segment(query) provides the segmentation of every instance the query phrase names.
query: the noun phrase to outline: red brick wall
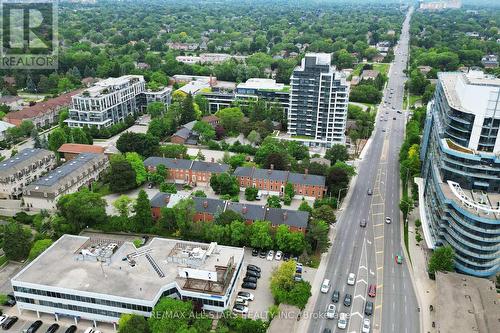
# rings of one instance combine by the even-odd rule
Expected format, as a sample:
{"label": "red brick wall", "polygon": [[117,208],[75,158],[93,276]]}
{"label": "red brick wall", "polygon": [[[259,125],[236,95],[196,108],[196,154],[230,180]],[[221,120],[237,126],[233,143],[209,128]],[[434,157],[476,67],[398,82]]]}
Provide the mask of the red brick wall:
{"label": "red brick wall", "polygon": [[208,213],[203,212],[199,212],[194,215],[193,220],[196,222],[210,222],[214,220],[214,219],[213,215]]}
{"label": "red brick wall", "polygon": [[161,216],[161,209],[158,207],[152,207],[151,210],[152,216],[154,220],[158,220]]}
{"label": "red brick wall", "polygon": [[185,139],[175,135],[173,135],[172,137],[171,135],[170,142],[177,144],[183,144],[185,143]]}

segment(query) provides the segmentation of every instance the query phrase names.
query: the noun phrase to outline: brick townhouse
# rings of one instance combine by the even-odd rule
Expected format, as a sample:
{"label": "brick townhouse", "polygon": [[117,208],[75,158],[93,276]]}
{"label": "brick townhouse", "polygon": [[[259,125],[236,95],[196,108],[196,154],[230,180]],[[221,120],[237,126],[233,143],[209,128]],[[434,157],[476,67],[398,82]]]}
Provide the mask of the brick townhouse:
{"label": "brick townhouse", "polygon": [[283,195],[285,187],[288,182],[293,184],[296,198],[304,197],[317,198],[322,198],[326,192],[325,181],[325,176],[311,175],[307,173],[302,174],[279,170],[269,169],[261,169],[253,167],[237,167],[234,174],[238,179],[241,189],[249,187],[255,187],[269,195]]}
{"label": "brick townhouse", "polygon": [[229,170],[229,166],[225,164],[215,163],[216,162],[196,161],[182,159],[155,157],[149,157],[144,162],[145,167],[150,171],[154,171],[158,165],[164,165],[168,171],[168,179],[172,180],[177,183],[184,184],[190,184],[202,186],[206,186],[209,184],[212,174],[220,174]]}

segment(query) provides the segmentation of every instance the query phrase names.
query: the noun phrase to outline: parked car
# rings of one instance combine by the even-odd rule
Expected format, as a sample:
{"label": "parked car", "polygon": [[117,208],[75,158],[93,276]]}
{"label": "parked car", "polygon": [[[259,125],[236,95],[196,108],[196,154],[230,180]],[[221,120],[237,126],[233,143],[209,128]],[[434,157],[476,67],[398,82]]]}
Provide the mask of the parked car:
{"label": "parked car", "polygon": [[75,325],[72,325],[66,329],[65,333],[74,333],[76,332],[77,328]]}
{"label": "parked car", "polygon": [[369,318],[365,318],[363,321],[362,329],[362,333],[369,333],[370,331],[371,325],[370,320]]}
{"label": "parked car", "polygon": [[368,290],[368,296],[373,297],[377,296],[376,295],[376,285],[374,284],[370,284]]}
{"label": "parked car", "polygon": [[254,248],[253,250],[252,248],[252,256],[257,257],[259,255],[259,251],[258,250]]}
{"label": "parked car", "polygon": [[270,250],[267,255],[267,258],[265,258],[269,261],[272,261],[274,257],[274,251],[272,250]]}
{"label": "parked car", "polygon": [[396,120],[396,117],[391,118],[394,120]]}
{"label": "parked car", "polygon": [[36,320],[38,321],[33,322],[30,326],[26,331],[26,333],[33,333],[37,331],[43,323],[41,320]]}
{"label": "parked car", "polygon": [[326,317],[329,319],[334,319],[335,317],[336,308],[334,304],[329,304],[326,313]]}
{"label": "parked car", "polygon": [[247,270],[250,270],[255,271],[260,273],[261,272],[261,268],[255,265],[250,264],[248,265],[247,266]]}
{"label": "parked car", "polygon": [[259,190],[257,194],[255,199],[257,200],[261,200],[262,196],[262,191]]}
{"label": "parked car", "polygon": [[345,313],[340,313],[337,327],[340,329],[346,329],[347,325],[347,314]]}
{"label": "parked car", "polygon": [[1,315],[0,318],[0,327],[8,318],[8,316],[6,315]]}
{"label": "parked car", "polygon": [[245,289],[250,289],[255,290],[257,288],[257,284],[255,283],[249,282],[246,282],[242,283],[241,287]]}
{"label": "parked car", "polygon": [[251,301],[255,300],[254,299],[254,295],[252,293],[248,292],[240,291],[239,293],[238,291],[237,297],[238,297]]}
{"label": "parked car", "polygon": [[88,327],[84,332],[85,333],[95,333],[94,329],[92,327]]}
{"label": "parked car", "polygon": [[362,227],[366,227],[367,224],[366,219],[362,219],[360,222],[360,226]]}
{"label": "parked car", "polygon": [[386,217],[385,220],[386,223],[389,224],[390,224],[392,220],[391,219],[390,217]]}
{"label": "parked car", "polygon": [[257,278],[252,276],[246,276],[245,278],[244,276],[243,282],[246,282],[257,283]]}
{"label": "parked car", "polygon": [[248,312],[248,307],[245,306],[241,304],[235,304],[233,308],[233,312],[239,314],[247,314]]}
{"label": "parked car", "polygon": [[294,277],[294,281],[299,282],[303,280],[302,278],[302,274],[300,273],[295,273]]}
{"label": "parked car", "polygon": [[275,259],[275,260],[280,261],[282,259],[282,255],[283,255],[282,251],[277,250],[279,251],[276,252]]}
{"label": "parked car", "polygon": [[289,253],[285,253],[283,256],[283,261],[289,261],[290,259],[290,255]]}
{"label": "parked car", "polygon": [[16,304],[16,300],[14,295],[12,294],[14,293],[10,293],[6,295],[7,297],[7,299],[5,303],[3,304],[10,307],[12,307]]}
{"label": "parked car", "polygon": [[323,283],[322,283],[320,291],[323,293],[328,293],[328,292],[330,288],[330,280],[328,279],[324,279]]}
{"label": "parked car", "polygon": [[352,295],[350,294],[346,294],[344,298],[343,304],[347,307],[350,307],[352,303]]}
{"label": "parked car", "polygon": [[396,259],[397,264],[402,264],[403,259],[401,255],[397,254],[399,255],[396,255],[395,259]]}
{"label": "parked car", "polygon": [[259,257],[264,259],[264,257],[265,259],[267,255],[267,251],[265,250],[261,250],[259,253]]}
{"label": "parked car", "polygon": [[1,325],[4,330],[8,330],[9,329],[18,321],[18,317],[16,316],[10,316],[1,324],[3,325]]}
{"label": "parked car", "polygon": [[332,333],[332,332],[330,328],[324,328],[323,333]]}
{"label": "parked car", "polygon": [[373,193],[372,189],[370,187],[367,191],[368,196],[369,195],[372,195]]}
{"label": "parked car", "polygon": [[59,328],[60,327],[59,324],[55,323],[53,324],[47,329],[46,333],[55,333]]}
{"label": "parked car", "polygon": [[237,297],[235,301],[236,304],[241,304],[245,306],[248,306],[248,300],[244,299],[240,297]]}
{"label": "parked car", "polygon": [[337,303],[339,301],[340,295],[339,291],[337,290],[336,289],[333,293],[331,298],[332,302]]}
{"label": "parked car", "polygon": [[369,301],[367,301],[365,305],[365,307],[364,311],[365,315],[370,316],[373,314],[373,302]]}
{"label": "parked car", "polygon": [[356,280],[356,277],[354,273],[349,273],[347,281],[348,286],[349,285],[354,285]]}
{"label": "parked car", "polygon": [[261,276],[262,275],[258,272],[251,270],[247,270],[246,275],[247,277],[251,277],[260,278]]}

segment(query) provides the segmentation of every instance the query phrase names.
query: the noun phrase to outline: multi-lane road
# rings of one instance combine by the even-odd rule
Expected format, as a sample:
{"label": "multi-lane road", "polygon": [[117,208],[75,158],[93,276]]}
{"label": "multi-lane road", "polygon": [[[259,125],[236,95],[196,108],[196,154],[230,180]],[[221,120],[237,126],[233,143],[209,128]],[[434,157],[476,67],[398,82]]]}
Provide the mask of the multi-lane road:
{"label": "multi-lane road", "polygon": [[[403,255],[401,243],[402,220],[400,222],[399,201],[400,195],[398,158],[400,146],[403,140],[406,114],[403,108],[404,85],[406,77],[403,71],[407,66],[409,35],[409,23],[413,11],[410,9],[403,24],[401,36],[398,44],[395,48],[395,58],[389,72],[389,78],[377,116],[375,129],[368,150],[359,165],[357,178],[351,190],[348,201],[336,227],[336,236],[326,260],[325,278],[331,281],[330,293],[314,295],[314,313],[324,313],[331,301],[332,292],[337,289],[341,294],[340,301],[336,303],[337,313],[343,312],[349,314],[349,320],[346,332],[361,332],[363,319],[368,317],[371,322],[371,333],[420,333],[418,306],[405,257],[401,265],[396,263],[395,255]],[[308,333],[323,333],[326,327],[333,333],[343,331],[337,327],[337,319],[320,318],[308,321]],[[365,315],[364,310],[367,300],[374,303],[374,313],[370,316]],[[368,286],[372,284],[377,286],[376,298],[367,296]],[[347,279],[350,272],[356,274],[356,282],[354,286],[347,285]],[[344,306],[343,301],[346,294],[351,294],[353,298],[351,306]],[[367,219],[368,225],[364,228],[360,226],[361,219]],[[391,217],[392,223],[385,223],[386,217]]]}

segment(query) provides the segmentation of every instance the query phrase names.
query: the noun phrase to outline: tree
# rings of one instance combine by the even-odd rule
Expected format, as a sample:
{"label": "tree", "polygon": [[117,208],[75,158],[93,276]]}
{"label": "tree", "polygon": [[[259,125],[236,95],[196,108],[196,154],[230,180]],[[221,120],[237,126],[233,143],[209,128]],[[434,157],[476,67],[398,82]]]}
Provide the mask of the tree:
{"label": "tree", "polygon": [[151,206],[150,201],[146,192],[141,189],[136,200],[134,207],[135,214],[133,218],[133,231],[146,231],[152,226],[153,222],[151,211]]}
{"label": "tree", "polygon": [[275,243],[278,249],[288,252],[288,244],[290,233],[288,226],[284,224],[280,224],[276,230],[275,237]]}
{"label": "tree", "polygon": [[147,105],[147,111],[146,111],[151,117],[152,118],[156,118],[161,116],[165,112],[166,108],[164,103],[159,101],[154,101],[156,102],[152,102]]}
{"label": "tree", "polygon": [[311,214],[312,214],[313,209],[306,201],[302,201],[298,209],[299,211],[303,211],[308,212]]}
{"label": "tree", "polygon": [[312,215],[314,219],[322,220],[328,223],[329,224],[334,224],[336,221],[336,217],[335,212],[332,207],[331,207],[327,205],[323,205],[313,210]]}
{"label": "tree", "polygon": [[191,94],[189,94],[183,99],[182,104],[182,112],[180,121],[182,125],[190,122],[196,119],[196,114],[193,102],[193,98]]}
{"label": "tree", "polygon": [[246,159],[246,155],[244,154],[235,154],[237,155],[230,156],[227,162],[231,167],[233,170],[240,166],[241,166],[244,164]]}
{"label": "tree", "polygon": [[66,134],[62,128],[55,128],[48,136],[48,146],[51,151],[56,152],[63,144],[67,142],[67,139]]}
{"label": "tree", "polygon": [[345,170],[334,166],[334,167],[329,168],[326,178],[326,184],[331,194],[337,196],[341,190],[347,188],[349,184],[349,176]]}
{"label": "tree", "polygon": [[80,191],[62,196],[58,201],[56,205],[60,216],[61,216],[74,227],[75,231],[79,231],[87,226],[93,226],[97,224],[105,222],[107,218],[106,211],[106,201],[102,198],[100,194],[91,192],[87,189],[82,189]]}
{"label": "tree", "polygon": [[250,245],[255,248],[269,249],[273,247],[273,241],[270,235],[271,225],[270,227],[270,222],[264,221],[255,221],[250,227]]}
{"label": "tree", "polygon": [[254,145],[259,144],[261,140],[261,136],[260,135],[256,130],[252,130],[247,136],[247,140],[248,140]]}
{"label": "tree", "polygon": [[35,241],[29,253],[28,260],[32,261],[33,260],[37,257],[49,247],[53,244],[53,243],[52,239],[41,239],[36,241]]}
{"label": "tree", "polygon": [[244,219],[239,213],[232,210],[227,210],[216,215],[215,220],[215,224],[224,225],[228,225],[235,221],[239,221],[243,223]]}
{"label": "tree", "polygon": [[364,83],[366,84],[360,84],[354,87],[351,91],[349,97],[350,101],[357,102],[365,103],[376,104],[380,103],[382,97],[382,93],[373,85]]}
{"label": "tree", "polygon": [[122,314],[118,322],[119,326],[119,333],[151,333],[149,328],[148,323],[145,318],[145,317],[133,314]]}
{"label": "tree", "polygon": [[203,115],[205,115],[209,114],[209,103],[206,97],[201,94],[196,94],[194,98],[194,104],[195,102],[198,106]]}
{"label": "tree", "polygon": [[330,244],[329,238],[328,233],[329,235],[329,225],[325,221],[317,220],[312,220],[308,226],[308,231],[306,235],[306,238],[310,246],[312,251],[326,252]]}
{"label": "tree", "polygon": [[239,194],[239,184],[237,178],[228,174],[228,173],[224,172],[219,174],[213,174],[210,179],[210,185],[216,194],[225,195],[225,194],[233,196]]}
{"label": "tree", "polygon": [[122,217],[127,218],[128,218],[130,211],[131,206],[133,202],[131,198],[126,195],[122,195],[112,203],[114,207]]}
{"label": "tree", "polygon": [[434,250],[429,261],[428,272],[433,275],[438,271],[454,271],[454,261],[455,253],[453,249],[450,245],[445,245]]}
{"label": "tree", "polygon": [[224,129],[226,131],[233,134],[237,134],[242,123],[244,115],[240,108],[236,107],[232,108],[227,108],[219,110],[215,115],[220,119],[220,123]]}
{"label": "tree", "polygon": [[135,152],[126,152],[125,157],[126,161],[130,164],[135,173],[136,179],[135,178],[136,185],[139,185],[145,182],[147,178],[147,172],[145,168],[142,160],[140,156]]}
{"label": "tree", "polygon": [[191,199],[182,199],[173,207],[176,223],[178,228],[182,236],[186,236],[189,234],[191,226],[195,213],[195,202]]}
{"label": "tree", "polygon": [[207,197],[206,193],[202,190],[197,190],[192,193],[193,198],[194,197],[205,198]]}
{"label": "tree", "polygon": [[200,138],[203,142],[207,142],[214,139],[216,135],[214,128],[211,125],[206,122],[202,121],[197,121],[193,127],[193,131],[197,132],[200,136]]}
{"label": "tree", "polygon": [[281,208],[281,205],[279,197],[275,195],[272,195],[268,197],[267,202],[268,207],[273,208]]}
{"label": "tree", "polygon": [[164,157],[171,158],[183,158],[187,156],[187,148],[185,145],[175,144],[167,144],[169,145],[164,145],[159,148],[160,155]]}
{"label": "tree", "polygon": [[325,154],[325,158],[331,161],[331,165],[333,165],[338,161],[345,161],[349,159],[349,157],[347,149],[345,145],[337,144],[336,144],[327,150]]}
{"label": "tree", "polygon": [[174,194],[177,193],[177,189],[175,185],[176,184],[164,182],[160,185],[160,191],[162,192]]}
{"label": "tree", "polygon": [[193,311],[193,307],[192,303],[175,299],[168,297],[162,297],[153,309],[152,314],[148,322],[152,333],[178,332],[182,329],[188,329],[189,327],[191,315]]}
{"label": "tree", "polygon": [[276,303],[284,303],[297,306],[302,309],[304,308],[311,294],[311,286],[308,282],[302,281],[294,281],[296,267],[296,263],[294,261],[282,262],[278,269],[273,272],[271,279],[271,292]]}
{"label": "tree", "polygon": [[3,249],[7,258],[11,260],[19,261],[27,258],[30,252],[32,239],[32,235],[29,229],[16,222],[11,222],[5,226],[3,238]]}
{"label": "tree", "polygon": [[402,198],[399,205],[400,209],[403,214],[403,218],[406,224],[406,220],[409,213],[412,210],[413,206],[413,202],[411,198],[409,198],[405,193]]}
{"label": "tree", "polygon": [[111,158],[109,171],[106,173],[105,179],[109,184],[110,190],[113,192],[124,192],[137,187],[137,183],[136,174],[130,163],[121,155],[116,155]]}
{"label": "tree", "polygon": [[241,246],[246,243],[248,235],[247,228],[245,222],[237,220],[232,222],[231,222],[229,226],[229,232],[230,242],[232,246]]}
{"label": "tree", "polygon": [[117,141],[116,146],[119,151],[123,153],[131,152],[135,152],[144,157],[149,157],[155,154],[158,149],[159,145],[159,139],[155,137],[150,134],[137,133],[131,132],[126,132],[120,135]]}
{"label": "tree", "polygon": [[284,194],[292,198],[296,195],[295,194],[294,188],[292,183],[289,183],[287,182],[284,189]]}
{"label": "tree", "polygon": [[256,198],[259,190],[255,187],[249,187],[245,189],[245,199],[249,201],[254,201]]}

